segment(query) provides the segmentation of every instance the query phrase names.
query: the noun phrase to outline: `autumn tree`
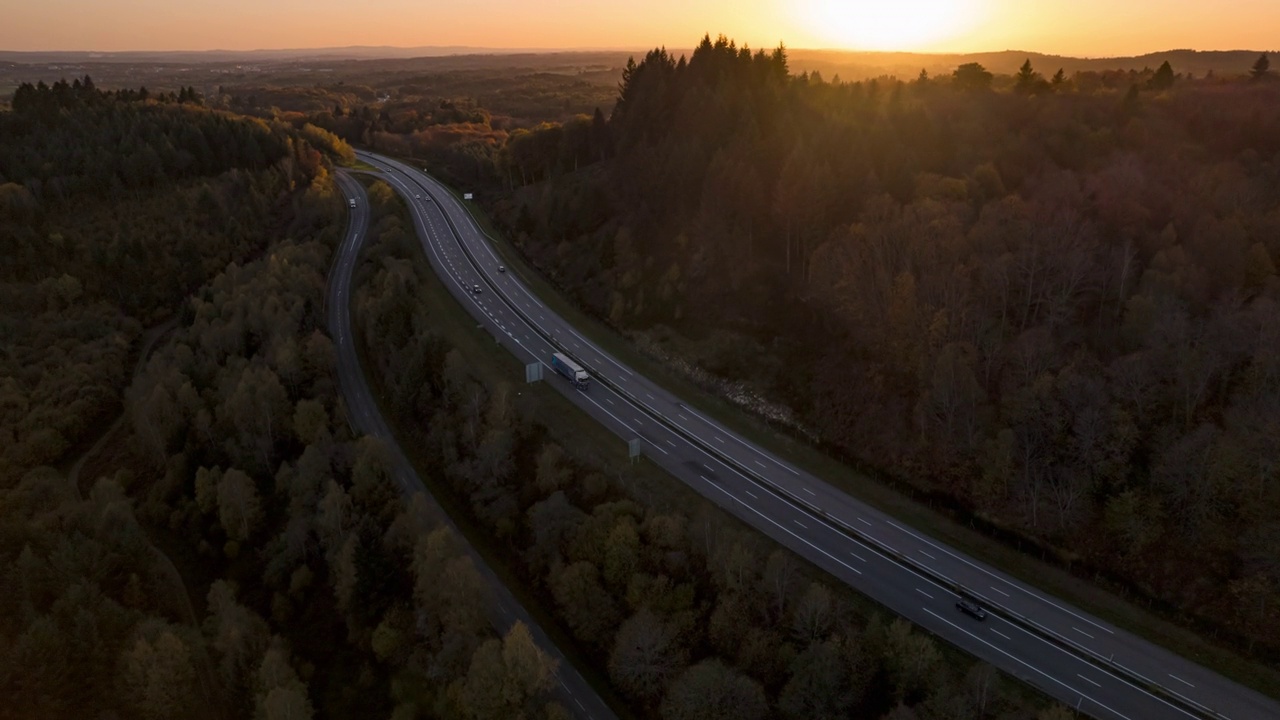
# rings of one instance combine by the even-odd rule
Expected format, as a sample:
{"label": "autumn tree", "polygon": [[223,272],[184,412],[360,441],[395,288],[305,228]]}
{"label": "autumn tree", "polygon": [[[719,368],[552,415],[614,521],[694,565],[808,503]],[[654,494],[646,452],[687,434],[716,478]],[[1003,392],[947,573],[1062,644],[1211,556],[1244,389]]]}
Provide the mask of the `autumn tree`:
{"label": "autumn tree", "polygon": [[664,720],[761,720],[768,715],[769,707],[760,684],[716,659],[703,661],[691,667],[673,681],[661,706],[661,714]]}
{"label": "autumn tree", "polygon": [[683,654],[676,641],[675,630],[647,608],[642,609],[626,620],[618,630],[609,662],[610,677],[623,691],[645,703],[651,703],[660,698],[668,683],[683,666]]}

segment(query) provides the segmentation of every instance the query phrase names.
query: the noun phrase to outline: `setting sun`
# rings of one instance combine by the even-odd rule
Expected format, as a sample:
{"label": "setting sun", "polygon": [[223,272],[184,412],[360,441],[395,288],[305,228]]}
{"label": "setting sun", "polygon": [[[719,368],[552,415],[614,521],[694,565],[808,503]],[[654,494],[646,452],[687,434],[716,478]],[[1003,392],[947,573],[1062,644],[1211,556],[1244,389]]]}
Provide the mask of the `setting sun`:
{"label": "setting sun", "polygon": [[803,9],[804,20],[816,37],[839,47],[869,50],[923,50],[935,43],[951,39],[969,29],[980,20],[981,9],[979,0],[896,0],[892,3],[881,0],[808,0]]}

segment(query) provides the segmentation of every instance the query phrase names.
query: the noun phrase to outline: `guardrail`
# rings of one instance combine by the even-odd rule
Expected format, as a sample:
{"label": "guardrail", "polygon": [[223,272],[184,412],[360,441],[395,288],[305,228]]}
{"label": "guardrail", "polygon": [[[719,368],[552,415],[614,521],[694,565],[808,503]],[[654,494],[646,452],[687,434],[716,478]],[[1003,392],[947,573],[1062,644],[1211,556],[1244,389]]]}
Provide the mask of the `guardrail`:
{"label": "guardrail", "polygon": [[[1229,720],[1226,716],[1180,694],[1109,658],[1104,658],[1069,638],[964,586],[941,573],[883,546],[879,542],[824,510],[779,486],[668,419],[661,413],[599,373],[581,358],[576,358],[599,381],[671,431],[769,490],[782,499],[820,519],[833,529],[857,539],[875,550],[882,556],[920,575],[980,601],[986,608],[1060,646],[1064,646],[1085,661],[1122,678],[1131,684],[1154,692],[1179,705],[1204,717],[1220,720]],[[493,285],[495,291],[522,320],[550,344],[571,356],[576,355],[556,338],[540,326],[498,287]],[[437,205],[468,259],[480,271],[480,264],[462,238],[459,230],[441,201],[432,190],[421,183],[417,183]],[[490,242],[495,242],[476,222],[478,232]],[[480,276],[488,279],[482,270]]]}

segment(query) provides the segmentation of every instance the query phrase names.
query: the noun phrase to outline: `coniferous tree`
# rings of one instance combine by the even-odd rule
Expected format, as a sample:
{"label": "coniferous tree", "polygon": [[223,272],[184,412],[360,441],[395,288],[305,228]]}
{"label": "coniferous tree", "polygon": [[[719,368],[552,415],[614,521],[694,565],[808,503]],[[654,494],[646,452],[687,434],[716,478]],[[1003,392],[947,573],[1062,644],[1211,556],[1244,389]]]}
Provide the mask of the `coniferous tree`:
{"label": "coniferous tree", "polygon": [[1149,82],[1149,87],[1154,90],[1165,90],[1171,88],[1175,80],[1175,75],[1169,61],[1163,62]]}
{"label": "coniferous tree", "polygon": [[1250,72],[1251,80],[1258,81],[1268,76],[1270,67],[1270,62],[1268,57],[1264,52],[1258,59],[1251,68]]}
{"label": "coniferous tree", "polygon": [[1030,94],[1034,91],[1036,84],[1039,79],[1039,74],[1035,72],[1029,58],[1026,59],[1016,75],[1016,83],[1015,87],[1016,91],[1022,94]]}

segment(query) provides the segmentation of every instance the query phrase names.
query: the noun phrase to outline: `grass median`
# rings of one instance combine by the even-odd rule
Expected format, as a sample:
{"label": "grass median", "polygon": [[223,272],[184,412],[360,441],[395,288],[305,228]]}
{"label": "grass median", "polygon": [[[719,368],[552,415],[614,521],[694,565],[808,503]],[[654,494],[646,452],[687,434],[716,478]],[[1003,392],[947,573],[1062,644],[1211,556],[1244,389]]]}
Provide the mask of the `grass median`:
{"label": "grass median", "polygon": [[510,273],[516,274],[534,294],[585,337],[624,364],[683,399],[689,405],[746,438],[834,486],[958,550],[1125,629],[1271,697],[1280,698],[1280,671],[1249,659],[1212,642],[1172,620],[1133,603],[1107,589],[1010,546],[961,523],[946,514],[907,497],[887,485],[851,467],[706,390],[641,351],[617,331],[600,321],[564,296],[552,281],[527,262],[523,255],[473,202],[464,201],[456,190],[449,189],[489,238]]}

